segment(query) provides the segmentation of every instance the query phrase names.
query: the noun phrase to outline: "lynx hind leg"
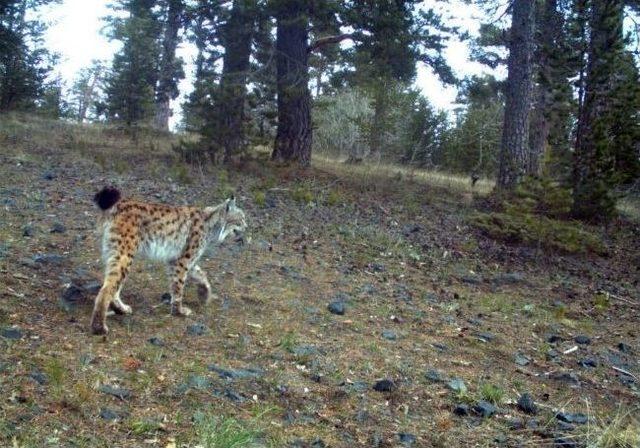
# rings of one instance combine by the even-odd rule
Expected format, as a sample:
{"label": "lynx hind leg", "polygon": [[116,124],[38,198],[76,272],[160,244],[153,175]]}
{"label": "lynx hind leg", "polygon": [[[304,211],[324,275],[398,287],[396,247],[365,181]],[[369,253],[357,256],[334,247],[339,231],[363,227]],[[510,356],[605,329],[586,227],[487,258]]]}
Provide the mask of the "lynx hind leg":
{"label": "lynx hind leg", "polygon": [[210,303],[213,296],[212,289],[209,281],[206,276],[205,272],[196,264],[189,273],[189,277],[194,280],[197,284],[198,295],[202,303],[206,305]]}
{"label": "lynx hind leg", "polygon": [[120,295],[122,288],[122,284],[114,296],[114,298],[111,303],[111,307],[115,312],[117,314],[132,314],[132,306],[128,305],[123,302]]}
{"label": "lynx hind leg", "polygon": [[132,259],[130,254],[123,254],[118,257],[114,257],[108,264],[103,285],[96,298],[91,323],[91,329],[93,334],[108,334],[108,328],[106,324],[107,313],[111,303],[117,298],[118,304],[123,305],[118,296],[123,283],[126,278]]}

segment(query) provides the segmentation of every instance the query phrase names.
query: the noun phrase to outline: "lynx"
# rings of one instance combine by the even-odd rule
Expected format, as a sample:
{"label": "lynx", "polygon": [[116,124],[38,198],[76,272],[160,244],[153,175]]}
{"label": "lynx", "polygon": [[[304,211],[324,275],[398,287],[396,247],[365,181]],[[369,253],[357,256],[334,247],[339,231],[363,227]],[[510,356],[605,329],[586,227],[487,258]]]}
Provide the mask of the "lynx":
{"label": "lynx", "polygon": [[167,263],[171,277],[171,311],[173,315],[188,316],[192,311],[182,304],[185,283],[188,276],[198,284],[198,294],[206,305],[212,298],[211,286],[205,274],[197,263],[209,244],[222,242],[231,234],[236,235],[236,240],[240,241],[247,226],[244,212],[237,205],[234,197],[216,206],[201,208],[186,206],[172,206],[122,199],[119,191],[112,187],[105,187],[95,195],[94,201],[102,211],[101,223],[102,239],[102,255],[105,266],[104,282],[96,298],[90,327],[94,334],[105,334],[109,331],[106,322],[107,312],[110,306],[117,312],[127,314],[132,312],[132,308],[121,300],[120,293],[133,259],[137,254]]}

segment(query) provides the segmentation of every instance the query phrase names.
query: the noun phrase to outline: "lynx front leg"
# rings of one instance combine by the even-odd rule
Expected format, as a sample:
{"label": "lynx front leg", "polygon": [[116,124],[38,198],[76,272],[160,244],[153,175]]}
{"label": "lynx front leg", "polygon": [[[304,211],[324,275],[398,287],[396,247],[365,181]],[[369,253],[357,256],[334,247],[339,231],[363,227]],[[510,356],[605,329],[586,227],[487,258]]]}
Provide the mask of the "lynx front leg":
{"label": "lynx front leg", "polygon": [[183,305],[183,299],[185,283],[188,273],[186,263],[182,260],[178,260],[174,265],[173,276],[171,286],[171,314],[178,316],[188,316],[193,313],[189,308]]}
{"label": "lynx front leg", "polygon": [[189,277],[194,280],[197,284],[198,291],[198,295],[202,303],[206,305],[210,303],[213,296],[212,289],[204,271],[196,264],[189,273]]}

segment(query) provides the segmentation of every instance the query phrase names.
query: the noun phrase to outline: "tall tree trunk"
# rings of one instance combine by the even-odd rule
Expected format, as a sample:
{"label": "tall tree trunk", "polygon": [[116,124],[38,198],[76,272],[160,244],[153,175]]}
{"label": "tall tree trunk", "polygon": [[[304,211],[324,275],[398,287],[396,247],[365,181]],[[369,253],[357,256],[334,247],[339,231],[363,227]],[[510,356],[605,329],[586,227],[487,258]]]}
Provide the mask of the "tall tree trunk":
{"label": "tall tree trunk", "polygon": [[278,119],[277,133],[272,158],[278,161],[295,162],[304,167],[310,166],[311,158],[312,130],[310,107],[311,103],[311,97],[308,85],[309,80],[308,63],[308,26],[309,22],[308,11],[309,5],[307,1],[299,0],[289,0],[280,4],[276,9],[277,30],[276,41],[277,91]]}
{"label": "tall tree trunk", "polygon": [[176,58],[176,50],[179,42],[178,33],[181,26],[184,6],[182,0],[167,0],[168,5],[166,22],[164,25],[164,32],[162,44],[162,54],[160,63],[159,76],[156,92],[156,102],[154,124],[157,129],[165,131],[169,131],[169,119],[171,115],[170,102],[177,97],[179,93],[177,84],[179,78],[184,76],[180,63]]}
{"label": "tall tree trunk", "polygon": [[92,74],[92,78],[87,84],[85,88],[82,93],[82,98],[79,105],[78,116],[77,118],[79,123],[82,123],[86,117],[87,111],[91,102],[92,102],[97,85],[100,78],[102,69],[97,67]]}
{"label": "tall tree trunk", "polygon": [[558,51],[555,47],[562,29],[562,22],[557,10],[557,0],[544,0],[540,17],[540,22],[537,27],[536,38],[538,45],[536,54],[537,70],[536,82],[534,88],[534,104],[531,114],[529,141],[529,161],[526,174],[533,176],[540,176],[542,168],[542,160],[549,144],[549,139],[552,117],[554,82],[551,65],[551,60],[550,56],[553,51]]}
{"label": "tall tree trunk", "polygon": [[623,32],[623,0],[600,0],[592,2],[590,17],[590,36],[589,53],[583,106],[579,117],[574,160],[573,183],[573,214],[576,218],[598,220],[609,218],[615,212],[615,201],[611,193],[612,149],[612,122],[610,114],[610,94],[616,82],[619,57],[624,45]]}
{"label": "tall tree trunk", "polygon": [[375,89],[374,104],[373,102],[374,112],[372,122],[369,132],[369,141],[370,151],[369,156],[377,160],[380,160],[384,143],[384,138],[387,127],[387,118],[389,98],[388,88],[390,84],[386,81],[380,81],[378,85],[374,87]]}
{"label": "tall tree trunk", "polygon": [[257,0],[234,0],[230,17],[223,32],[225,52],[223,62],[223,70],[220,85],[220,93],[217,99],[218,104],[217,119],[217,134],[220,145],[224,151],[224,161],[228,162],[231,156],[242,150],[245,144],[244,125],[244,111],[246,92],[247,75],[250,65],[251,44],[257,12]]}
{"label": "tall tree trunk", "polygon": [[533,46],[534,0],[515,0],[512,4],[512,23],[509,40],[508,75],[506,89],[504,124],[503,130],[497,186],[498,189],[512,189],[519,183],[526,172],[529,164],[528,148],[529,126],[529,113],[531,105],[532,59]]}

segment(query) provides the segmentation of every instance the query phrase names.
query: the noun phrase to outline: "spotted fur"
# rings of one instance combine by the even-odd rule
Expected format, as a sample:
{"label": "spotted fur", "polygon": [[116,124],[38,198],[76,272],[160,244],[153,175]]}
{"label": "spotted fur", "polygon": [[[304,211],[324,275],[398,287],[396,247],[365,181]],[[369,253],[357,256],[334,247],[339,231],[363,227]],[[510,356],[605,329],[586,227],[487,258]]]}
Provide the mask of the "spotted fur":
{"label": "spotted fur", "polygon": [[120,294],[134,257],[138,254],[145,257],[166,262],[170,271],[171,285],[171,314],[185,316],[191,314],[191,310],[182,304],[185,284],[187,276],[198,283],[198,292],[203,302],[208,303],[212,296],[211,286],[204,272],[198,265],[198,261],[209,244],[221,243],[233,232],[239,239],[247,226],[244,212],[237,207],[234,197],[214,207],[199,208],[186,206],[172,206],[142,202],[128,199],[120,199],[120,191],[108,186],[95,195],[94,201],[104,213],[101,220],[102,240],[102,254],[105,267],[104,283],[96,298],[90,327],[94,334],[106,334],[108,330],[106,323],[107,312],[110,306],[117,312],[131,314],[132,308],[121,300]]}

